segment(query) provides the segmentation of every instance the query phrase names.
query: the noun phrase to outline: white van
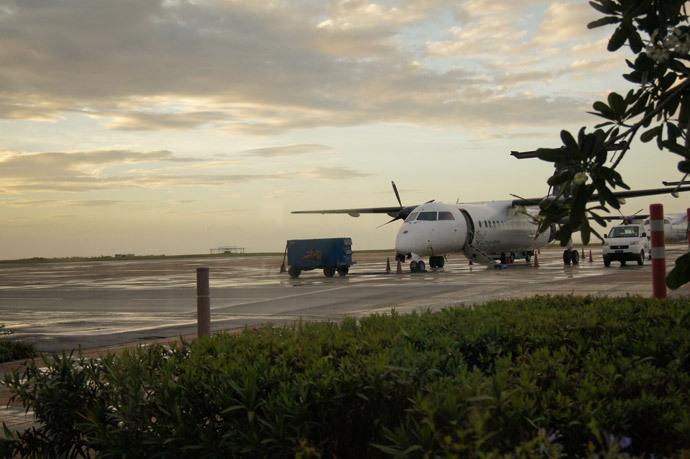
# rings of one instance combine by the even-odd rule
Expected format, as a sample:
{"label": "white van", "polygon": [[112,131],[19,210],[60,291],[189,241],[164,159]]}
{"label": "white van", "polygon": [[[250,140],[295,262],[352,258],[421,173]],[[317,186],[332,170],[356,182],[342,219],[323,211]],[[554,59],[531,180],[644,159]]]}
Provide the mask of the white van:
{"label": "white van", "polygon": [[637,261],[637,265],[643,265],[646,257],[650,258],[651,256],[649,239],[644,226],[640,224],[626,224],[613,227],[605,239],[602,249],[603,260],[606,267],[610,266],[611,261],[619,261],[621,266],[625,266],[627,261]]}

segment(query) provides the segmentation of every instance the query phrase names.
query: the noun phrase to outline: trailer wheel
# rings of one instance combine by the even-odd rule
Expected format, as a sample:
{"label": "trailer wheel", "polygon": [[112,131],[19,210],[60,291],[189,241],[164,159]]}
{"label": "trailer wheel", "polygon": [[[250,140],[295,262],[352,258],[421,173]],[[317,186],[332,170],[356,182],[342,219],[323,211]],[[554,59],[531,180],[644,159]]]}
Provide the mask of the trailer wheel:
{"label": "trailer wheel", "polygon": [[333,277],[336,271],[336,268],[334,267],[324,267],[323,270],[325,276],[331,278],[329,277]]}
{"label": "trailer wheel", "polygon": [[299,268],[292,266],[288,269],[288,273],[291,278],[298,278],[301,272],[301,271]]}
{"label": "trailer wheel", "polygon": [[343,277],[347,275],[349,271],[349,266],[342,266],[337,268],[337,273],[338,271],[339,276]]}

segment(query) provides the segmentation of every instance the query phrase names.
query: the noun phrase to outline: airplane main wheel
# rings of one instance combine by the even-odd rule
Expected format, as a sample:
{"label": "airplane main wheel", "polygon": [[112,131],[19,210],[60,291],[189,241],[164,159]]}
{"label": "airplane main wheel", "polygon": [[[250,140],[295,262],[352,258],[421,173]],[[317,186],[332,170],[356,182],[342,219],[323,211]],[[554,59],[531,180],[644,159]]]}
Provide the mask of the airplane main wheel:
{"label": "airplane main wheel", "polygon": [[411,261],[410,264],[410,270],[413,274],[414,273],[418,272],[418,262],[416,261]]}
{"label": "airplane main wheel", "polygon": [[610,267],[611,261],[611,260],[607,258],[609,257],[604,257],[603,262],[604,262],[604,266],[606,267]]}
{"label": "airplane main wheel", "polygon": [[336,268],[334,267],[325,267],[323,270],[325,276],[331,278],[329,277],[333,277],[336,271]]}
{"label": "airplane main wheel", "polygon": [[573,265],[578,265],[579,263],[579,252],[576,250],[572,250],[571,253],[571,260]]}
{"label": "airplane main wheel", "polygon": [[421,261],[421,259],[418,263],[418,272],[425,272],[425,265],[424,261]]}
{"label": "airplane main wheel", "polygon": [[563,262],[564,264],[569,266],[571,262],[571,251],[566,249],[563,253]]}
{"label": "airplane main wheel", "polygon": [[645,255],[644,250],[642,250],[637,260],[637,264],[640,266],[642,266],[644,263]]}
{"label": "airplane main wheel", "polygon": [[443,268],[445,262],[445,258],[442,256],[431,256],[429,259],[429,264],[432,269],[441,268]]}

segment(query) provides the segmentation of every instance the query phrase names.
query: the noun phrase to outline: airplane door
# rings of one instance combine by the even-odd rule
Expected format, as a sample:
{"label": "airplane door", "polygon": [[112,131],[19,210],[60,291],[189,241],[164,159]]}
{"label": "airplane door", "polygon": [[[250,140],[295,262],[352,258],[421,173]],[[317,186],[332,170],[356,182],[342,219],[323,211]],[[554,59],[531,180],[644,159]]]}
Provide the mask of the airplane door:
{"label": "airplane door", "polygon": [[463,217],[465,221],[466,226],[465,245],[470,245],[474,240],[475,234],[475,230],[474,223],[469,213],[464,209],[459,209],[459,210]]}

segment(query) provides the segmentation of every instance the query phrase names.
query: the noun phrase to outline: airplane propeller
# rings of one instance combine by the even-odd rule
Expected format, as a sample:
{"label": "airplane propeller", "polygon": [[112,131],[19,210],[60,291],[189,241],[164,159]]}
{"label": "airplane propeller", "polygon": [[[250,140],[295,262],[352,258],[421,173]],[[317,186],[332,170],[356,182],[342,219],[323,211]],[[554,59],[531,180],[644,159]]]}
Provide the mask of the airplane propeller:
{"label": "airplane propeller", "polygon": [[396,197],[399,204],[402,210],[403,207],[400,196],[395,183],[393,182],[395,181],[391,181],[392,186]]}
{"label": "airplane propeller", "polygon": [[[409,215],[417,206],[403,206],[396,184],[392,180],[391,183],[395,195],[400,207],[396,215],[392,219],[376,228],[380,228],[397,220],[402,220],[406,219]],[[435,200],[429,200],[425,204],[431,203]]]}
{"label": "airplane propeller", "polygon": [[397,200],[400,206],[400,210],[397,215],[387,222],[382,224],[382,225],[377,226],[377,229],[380,228],[397,220],[406,218],[407,216],[408,215],[403,215],[403,212],[404,208],[402,204],[401,199],[396,185],[393,180],[392,182],[391,180],[392,187]]}

